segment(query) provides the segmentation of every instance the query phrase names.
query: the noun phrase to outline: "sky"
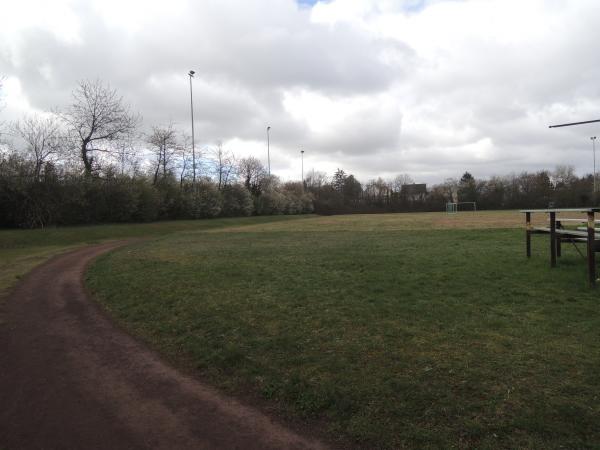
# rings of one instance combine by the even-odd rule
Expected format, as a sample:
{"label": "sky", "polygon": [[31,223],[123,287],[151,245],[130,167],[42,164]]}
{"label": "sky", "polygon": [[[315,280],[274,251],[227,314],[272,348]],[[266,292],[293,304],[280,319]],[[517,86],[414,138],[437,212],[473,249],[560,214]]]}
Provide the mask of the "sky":
{"label": "sky", "polygon": [[143,128],[171,123],[189,132],[190,123],[188,70],[195,70],[194,91],[196,147],[207,151],[219,142],[238,157],[253,155],[267,163],[266,127],[270,126],[271,171],[285,179],[300,179],[300,150],[304,150],[305,173],[313,169],[332,174],[339,167],[363,181],[380,176],[388,179],[405,172],[417,182],[438,183],[468,171],[478,178],[545,169],[564,164],[575,166],[578,175],[593,172],[592,136],[600,133],[600,124],[554,129],[547,128],[552,124],[600,118],[600,1],[591,0],[250,0],[2,0],[0,19],[0,76],[4,76],[0,121],[12,121],[27,113],[66,107],[78,79],[100,79],[111,84],[143,118]]}

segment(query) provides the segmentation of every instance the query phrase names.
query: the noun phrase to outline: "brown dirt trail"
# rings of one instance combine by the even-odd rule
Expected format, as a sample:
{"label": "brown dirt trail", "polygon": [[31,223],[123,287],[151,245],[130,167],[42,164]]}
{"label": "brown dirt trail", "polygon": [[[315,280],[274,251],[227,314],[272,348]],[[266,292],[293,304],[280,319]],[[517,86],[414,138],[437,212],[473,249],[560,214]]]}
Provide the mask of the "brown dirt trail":
{"label": "brown dirt trail", "polygon": [[82,278],[86,265],[96,256],[124,243],[109,243],[84,248],[53,258],[27,275],[0,307],[3,320],[0,324],[0,448],[18,449],[284,449],[326,448],[319,441],[300,436],[253,408],[246,406],[175,370],[142,344],[115,326],[86,294]]}

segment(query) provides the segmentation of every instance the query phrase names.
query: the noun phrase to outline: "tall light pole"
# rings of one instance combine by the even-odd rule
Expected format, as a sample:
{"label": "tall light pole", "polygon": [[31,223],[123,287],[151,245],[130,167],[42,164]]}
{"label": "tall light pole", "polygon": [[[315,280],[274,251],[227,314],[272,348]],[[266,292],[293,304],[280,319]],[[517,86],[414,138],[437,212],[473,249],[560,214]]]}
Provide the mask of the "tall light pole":
{"label": "tall light pole", "polygon": [[271,175],[270,166],[270,138],[269,134],[271,126],[267,126],[267,141],[268,159],[268,173],[269,177]]}
{"label": "tall light pole", "polygon": [[193,95],[192,84],[192,79],[196,71],[190,70],[188,74],[189,75],[190,89],[190,102],[191,114],[192,136],[192,154],[193,162],[192,160],[193,174],[193,181],[192,185],[194,188],[196,181],[196,167],[195,146],[194,123]]}
{"label": "tall light pole", "polygon": [[304,150],[301,150],[301,175],[302,185],[304,188],[304,175],[303,160]]}
{"label": "tall light pole", "polygon": [[[582,125],[600,122],[600,119],[593,120],[583,121],[577,122],[567,123],[549,126],[549,128],[555,128]],[[593,192],[593,200],[595,203],[596,189],[596,179],[595,156],[595,145],[596,135],[591,137],[593,147],[594,169]]]}
{"label": "tall light pole", "polygon": [[597,178],[596,173],[596,165],[595,148],[595,144],[596,136],[593,136],[589,139],[591,139],[593,148],[593,177],[594,175],[593,183],[594,200],[595,202],[596,191],[597,193],[596,178]]}

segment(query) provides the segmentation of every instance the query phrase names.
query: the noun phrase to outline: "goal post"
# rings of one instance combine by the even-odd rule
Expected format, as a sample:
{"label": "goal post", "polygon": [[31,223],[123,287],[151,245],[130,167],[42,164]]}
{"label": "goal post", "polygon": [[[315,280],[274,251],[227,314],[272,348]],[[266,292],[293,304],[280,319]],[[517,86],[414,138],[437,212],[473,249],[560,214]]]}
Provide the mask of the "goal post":
{"label": "goal post", "polygon": [[456,214],[460,211],[472,211],[474,214],[477,210],[476,202],[446,202],[446,214]]}

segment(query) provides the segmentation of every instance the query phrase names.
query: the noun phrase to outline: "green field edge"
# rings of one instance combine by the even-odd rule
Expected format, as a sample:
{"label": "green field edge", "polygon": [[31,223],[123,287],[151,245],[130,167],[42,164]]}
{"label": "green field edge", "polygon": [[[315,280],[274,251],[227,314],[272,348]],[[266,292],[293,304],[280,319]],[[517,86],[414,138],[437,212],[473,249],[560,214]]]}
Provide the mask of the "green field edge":
{"label": "green field edge", "polygon": [[249,226],[282,221],[310,219],[313,215],[282,216],[261,216],[242,218],[207,219],[190,221],[172,221],[132,224],[114,224],[88,225],[25,230],[19,229],[0,229],[0,301],[5,301],[19,281],[36,267],[44,263],[53,257],[90,245],[137,238],[158,239],[175,233],[191,231],[203,231],[215,228],[234,226]]}
{"label": "green field edge", "polygon": [[[305,429],[317,429],[317,434],[325,440],[341,448],[349,448],[354,447],[358,444],[342,434],[331,433],[327,419],[321,418],[315,421],[309,418],[299,417],[295,409],[283,401],[266,400],[251,382],[244,384],[232,384],[221,378],[222,374],[211,373],[209,369],[199,369],[191,356],[180,353],[173,353],[173,348],[168,345],[161,345],[161,340],[154,340],[140,332],[131,321],[120,319],[111,309],[100,292],[93,292],[94,297],[104,308],[120,327],[143,342],[158,353],[167,361],[179,369],[195,377],[208,381],[209,384],[226,393],[247,402],[257,405],[260,409],[283,418],[285,422],[296,424]],[[539,260],[536,264],[545,264],[546,240],[540,239],[535,239],[534,258]],[[497,228],[486,228],[485,231],[510,231],[516,237],[519,231],[512,227],[499,227]],[[289,234],[302,233],[302,230],[269,230],[269,234]],[[227,229],[213,229],[210,233],[228,233]],[[320,230],[319,233],[335,233],[343,230]],[[109,255],[103,255],[95,261],[93,265],[109,257]],[[112,254],[128,251],[126,249],[116,249]],[[255,232],[248,228],[247,230],[235,230],[241,232]],[[523,260],[525,260],[524,236],[523,238]],[[94,266],[88,268],[86,280]],[[378,231],[369,231],[370,234],[378,234]],[[382,230],[381,233],[385,233],[391,230]],[[405,230],[392,230],[400,233]],[[152,245],[152,243],[143,243],[142,245]],[[539,250],[539,254],[535,253],[535,249]],[[413,232],[418,232],[418,230],[409,230]]]}

